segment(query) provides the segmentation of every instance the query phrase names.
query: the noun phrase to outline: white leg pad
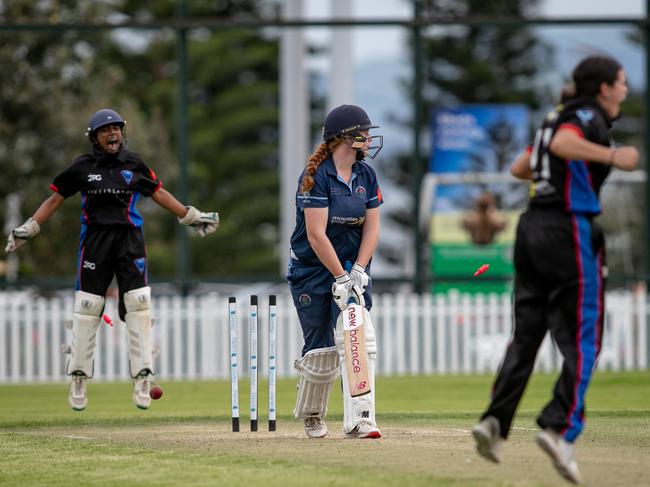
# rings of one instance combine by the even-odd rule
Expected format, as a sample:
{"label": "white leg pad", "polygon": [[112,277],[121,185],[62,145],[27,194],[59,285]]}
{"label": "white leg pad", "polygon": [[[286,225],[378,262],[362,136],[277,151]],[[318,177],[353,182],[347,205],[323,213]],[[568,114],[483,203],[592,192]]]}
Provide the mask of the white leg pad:
{"label": "white leg pad", "polygon": [[302,358],[295,361],[294,366],[300,373],[296,405],[293,412],[296,419],[305,419],[309,417],[325,418],[327,411],[327,406],[332,384],[339,375],[339,357],[335,347],[329,347],[312,350],[306,353]]}
{"label": "white leg pad", "polygon": [[154,374],[151,335],[151,319],[150,312],[151,288],[147,286],[124,293],[124,302],[126,310],[125,320],[128,333],[128,345],[130,373],[133,378],[141,374]]}
{"label": "white leg pad", "polygon": [[335,341],[337,350],[340,357],[341,369],[343,404],[344,408],[343,429],[344,433],[350,433],[359,423],[366,423],[376,428],[375,411],[375,378],[377,347],[375,331],[371,319],[369,312],[363,307],[363,326],[365,327],[366,349],[368,356],[368,376],[370,383],[370,388],[371,392],[362,396],[352,397],[350,393],[347,370],[346,371],[345,349],[343,343],[343,323],[342,319],[337,320],[337,325],[335,333]]}
{"label": "white leg pad", "polygon": [[82,374],[88,377],[92,377],[94,366],[94,358],[96,343],[96,335],[101,319],[101,314],[104,308],[105,299],[104,297],[76,290],[73,310],[72,331],[72,344],[70,348],[70,355],[66,367],[67,375]]}

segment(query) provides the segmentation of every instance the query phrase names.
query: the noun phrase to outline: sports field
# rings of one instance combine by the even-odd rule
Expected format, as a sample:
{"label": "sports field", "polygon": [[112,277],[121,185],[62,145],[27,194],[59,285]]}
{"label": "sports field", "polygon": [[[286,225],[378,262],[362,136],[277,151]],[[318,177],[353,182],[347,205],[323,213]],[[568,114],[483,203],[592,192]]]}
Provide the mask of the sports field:
{"label": "sports field", "polygon": [[[295,397],[295,380],[282,380],[278,387],[278,431],[270,434],[266,430],[266,384],[260,384],[260,433],[248,432],[248,416],[242,416],[242,433],[230,433],[229,382],[163,382],[164,396],[147,411],[140,411],[131,404],[129,383],[89,384],[89,406],[84,412],[74,412],[67,407],[66,385],[0,386],[0,486],[170,485],[355,486],[545,486],[568,485],[556,473],[547,458],[534,444],[535,413],[547,400],[555,376],[539,375],[531,381],[500,467],[486,462],[476,455],[469,431],[487,400],[492,376],[462,376],[386,378],[378,379],[378,422],[385,436],[379,440],[345,440],[340,432],[342,408],[338,386],[330,399],[329,436],[322,440],[308,440],[300,423],[289,417]],[[588,414],[586,431],[578,443],[577,456],[587,486],[650,486],[650,372],[637,373],[597,373],[587,398]],[[247,413],[247,383],[240,383],[240,406]]]}

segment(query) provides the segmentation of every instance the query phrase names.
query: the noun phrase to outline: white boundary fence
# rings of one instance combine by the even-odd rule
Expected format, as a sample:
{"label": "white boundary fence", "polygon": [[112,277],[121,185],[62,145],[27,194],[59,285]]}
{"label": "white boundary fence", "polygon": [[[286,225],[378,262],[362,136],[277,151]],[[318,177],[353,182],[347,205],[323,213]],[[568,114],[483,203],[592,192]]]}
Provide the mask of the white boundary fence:
{"label": "white boundary fence", "polygon": [[[511,333],[511,295],[470,295],[451,293],[446,295],[386,294],[376,295],[371,313],[378,338],[378,373],[382,375],[479,373],[496,371]],[[161,380],[176,379],[224,379],[229,377],[228,295],[208,294],[203,296],[154,296],[154,343],[160,353],[156,360],[157,372]],[[66,380],[61,345],[70,342],[70,332],[62,324],[72,316],[72,297],[47,299],[34,297],[26,293],[0,293],[0,383],[39,382],[58,382]],[[629,370],[650,369],[648,335],[648,297],[612,291],[607,296],[607,309],[604,340],[598,366],[602,370]],[[115,321],[112,328],[102,322],[98,335],[95,368],[95,380],[128,380],[128,362],[125,325],[117,319],[116,302],[109,299],[105,311]],[[279,377],[296,375],[291,363],[299,356],[302,344],[300,327],[289,294],[277,296],[277,371]],[[260,296],[259,317],[259,370],[266,377],[268,361],[268,296]],[[537,369],[547,371],[560,370],[561,357],[547,335],[537,358]],[[249,296],[238,296],[239,346],[240,357],[248,357],[247,349]],[[248,372],[246,360],[240,360],[240,370],[245,376]]]}

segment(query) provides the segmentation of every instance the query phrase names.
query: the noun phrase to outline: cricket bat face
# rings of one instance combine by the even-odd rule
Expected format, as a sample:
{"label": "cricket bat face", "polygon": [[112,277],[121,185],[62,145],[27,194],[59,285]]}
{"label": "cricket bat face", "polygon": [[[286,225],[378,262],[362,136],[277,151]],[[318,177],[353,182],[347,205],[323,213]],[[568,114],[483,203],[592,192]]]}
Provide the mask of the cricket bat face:
{"label": "cricket bat face", "polygon": [[371,392],[370,386],[368,362],[368,356],[366,348],[366,342],[364,318],[364,311],[363,307],[357,304],[349,304],[342,312],[346,369],[350,395],[353,397],[361,396]]}

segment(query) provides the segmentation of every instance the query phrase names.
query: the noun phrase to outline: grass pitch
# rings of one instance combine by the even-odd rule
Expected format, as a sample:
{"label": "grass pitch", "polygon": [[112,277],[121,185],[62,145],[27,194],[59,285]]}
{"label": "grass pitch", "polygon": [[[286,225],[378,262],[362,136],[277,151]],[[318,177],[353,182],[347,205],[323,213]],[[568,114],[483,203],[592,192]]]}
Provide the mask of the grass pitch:
{"label": "grass pitch", "polygon": [[[88,409],[79,413],[68,409],[66,385],[0,386],[0,485],[97,486],[204,486],[294,485],[317,486],[479,486],[484,487],[568,485],[556,473],[547,457],[534,445],[535,415],[549,398],[555,375],[536,375],[530,383],[499,467],[477,457],[469,431],[487,402],[493,376],[447,376],[378,378],[378,423],[385,437],[379,440],[346,440],[341,433],[342,404],[339,387],[333,388],[328,419],[330,435],[324,440],[308,440],[300,423],[290,417],[295,397],[295,380],[281,380],[278,386],[278,432],[266,432],[266,384],[260,384],[260,432],[249,433],[248,415],[241,414],[241,433],[230,433],[230,395],[228,382],[163,382],[164,396],[145,412],[132,406],[130,383],[90,383]],[[588,486],[649,486],[650,430],[650,372],[636,373],[596,373],[587,398],[587,428],[577,445],[577,458]],[[248,410],[247,382],[240,382],[240,406],[244,414]]]}

